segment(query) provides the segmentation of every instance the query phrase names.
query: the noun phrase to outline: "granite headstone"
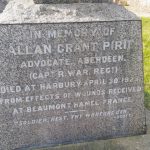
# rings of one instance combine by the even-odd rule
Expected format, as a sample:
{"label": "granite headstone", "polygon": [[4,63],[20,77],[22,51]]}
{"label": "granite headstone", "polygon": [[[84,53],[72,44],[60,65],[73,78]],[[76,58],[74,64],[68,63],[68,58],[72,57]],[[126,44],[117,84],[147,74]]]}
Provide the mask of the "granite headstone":
{"label": "granite headstone", "polygon": [[[113,4],[92,4],[93,8],[89,7],[89,3],[84,6],[76,5],[69,6],[78,9],[78,17],[71,13],[63,17],[59,17],[65,14],[59,10],[52,14],[45,13],[44,4],[38,18],[29,21],[22,17],[21,22],[17,21],[13,22],[14,18],[0,23],[0,104],[0,150],[25,149],[38,147],[52,146],[62,144],[74,143],[99,139],[104,139],[144,134],[146,131],[144,106],[143,81],[142,45],[141,30],[141,20],[120,6]],[[40,21],[43,16],[43,12],[47,18],[46,22]],[[61,4],[60,10],[63,8]],[[69,7],[65,4],[64,7]]]}

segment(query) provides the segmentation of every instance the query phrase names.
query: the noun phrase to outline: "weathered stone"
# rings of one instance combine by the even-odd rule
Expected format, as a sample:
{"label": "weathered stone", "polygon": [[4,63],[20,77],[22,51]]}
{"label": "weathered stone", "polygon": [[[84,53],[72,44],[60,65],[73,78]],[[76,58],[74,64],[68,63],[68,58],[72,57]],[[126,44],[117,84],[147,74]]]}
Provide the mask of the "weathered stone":
{"label": "weathered stone", "polygon": [[[143,89],[143,75],[141,29],[141,23],[140,19],[120,6],[107,4],[87,4],[83,5],[73,4],[71,6],[65,5],[49,6],[48,8],[44,6],[37,9],[37,6],[26,8],[26,12],[33,12],[39,17],[32,19],[31,15],[27,20],[20,8],[19,14],[23,14],[5,20],[1,18],[0,33],[0,42],[1,46],[0,53],[0,68],[1,70],[0,79],[0,150],[8,150],[24,148],[28,150],[31,147],[39,147],[52,146],[60,144],[74,143],[99,139],[104,139],[143,134],[146,132],[145,121],[145,116],[143,102],[144,98]],[[68,14],[64,14],[65,10],[69,9],[69,7],[74,8],[80,15]],[[47,19],[47,23],[42,19],[43,15]],[[25,7],[18,5],[24,10]],[[53,10],[55,13],[48,13]],[[54,8],[59,11],[55,12]],[[62,7],[64,11],[60,11]],[[7,16],[5,12],[3,15]],[[33,8],[36,8],[35,12]]]}
{"label": "weathered stone", "polygon": [[112,2],[112,0],[34,0],[34,2],[38,4],[39,2],[39,4],[44,3],[48,3],[46,4],[53,3],[101,3],[108,2]]}
{"label": "weathered stone", "polygon": [[7,3],[7,1],[5,0],[1,0],[0,3],[0,13],[3,12],[4,9]]}
{"label": "weathered stone", "polygon": [[140,19],[136,17],[136,15],[131,12],[130,12],[122,7],[115,4],[101,3],[102,4],[96,3],[98,4],[92,3],[94,4],[90,3],[78,4],[80,3],[68,5],[68,4],[47,5],[43,4],[38,5],[33,3],[33,0],[13,0],[9,2],[9,3],[2,14],[0,14],[0,23],[5,24],[14,23],[18,24],[23,23],[51,23],[72,22],[82,22],[103,21],[107,21],[128,20],[138,20]]}

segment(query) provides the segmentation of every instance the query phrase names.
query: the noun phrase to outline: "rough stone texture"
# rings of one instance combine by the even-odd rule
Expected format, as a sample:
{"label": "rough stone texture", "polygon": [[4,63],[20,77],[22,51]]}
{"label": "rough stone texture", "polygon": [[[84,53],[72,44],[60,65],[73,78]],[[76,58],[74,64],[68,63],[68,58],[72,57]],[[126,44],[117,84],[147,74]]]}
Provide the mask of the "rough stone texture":
{"label": "rough stone texture", "polygon": [[41,149],[44,150],[149,150],[150,146],[150,141],[149,143],[150,135],[150,111],[147,110],[146,112],[148,131],[146,135],[137,136],[131,137],[120,138],[108,140],[102,140],[86,143],[78,144],[74,144],[65,146],[61,145],[57,147],[53,148]]}
{"label": "rough stone texture", "polygon": [[[35,5],[29,0],[29,3],[22,4],[18,1],[11,1],[7,6],[4,12],[1,16],[0,35],[0,67],[1,71],[0,78],[0,150],[11,150],[17,148],[29,149],[29,147],[38,147],[51,146],[61,144],[74,143],[99,139],[105,139],[132,135],[143,134],[146,132],[144,107],[143,104],[144,97],[143,90],[143,75],[141,29],[141,21],[134,15],[128,12],[121,6],[105,4],[89,4],[81,5],[77,4],[67,5]],[[12,3],[18,13],[13,16]]]}
{"label": "rough stone texture", "polygon": [[112,0],[34,0],[35,3],[39,4],[43,3],[47,4],[54,3],[101,3],[108,2],[112,2]]}
{"label": "rough stone texture", "polygon": [[0,0],[0,13],[2,13],[4,9],[7,4],[7,1],[3,0]]}
{"label": "rough stone texture", "polygon": [[[1,39],[0,62],[1,72],[0,76],[1,82],[0,91],[1,95],[0,116],[0,133],[0,148],[7,150],[23,147],[27,149],[30,147],[50,146],[62,143],[73,143],[98,139],[103,139],[140,134],[145,133],[145,119],[143,101],[144,97],[143,92],[143,85],[141,33],[141,21],[118,21],[114,22],[67,23],[51,24],[35,24],[13,25],[0,25]],[[119,47],[108,47],[104,48],[104,42],[113,41],[123,41],[127,44],[131,39],[131,48],[126,45],[122,45],[123,49]],[[115,29],[112,35],[108,36],[106,30],[108,28]],[[48,31],[57,31],[56,36],[55,33],[47,35]],[[77,74],[71,76],[69,71],[73,70]],[[81,96],[76,96],[77,92],[81,92]],[[86,60],[82,65],[81,58]],[[95,63],[95,57],[99,60]],[[46,47],[45,52],[42,47]],[[88,62],[88,57],[92,59]],[[73,49],[71,45],[65,44],[73,44]],[[97,68],[99,71],[93,71]],[[36,38],[37,35],[42,37]],[[59,61],[58,65],[55,60]],[[112,93],[112,88],[115,91]],[[67,87],[61,88],[65,85]],[[50,45],[52,48],[50,51]]]}
{"label": "rough stone texture", "polygon": [[139,19],[136,15],[131,12],[128,11],[121,6],[119,6],[115,4],[101,3],[103,4],[91,4],[87,3],[83,4],[70,4],[72,5],[64,4],[58,4],[50,5],[40,4],[38,5],[33,3],[33,0],[14,0],[9,2],[4,11],[0,16],[0,23],[6,24],[25,23],[45,23],[74,22],[81,22],[102,21],[106,21],[127,20],[139,20]]}

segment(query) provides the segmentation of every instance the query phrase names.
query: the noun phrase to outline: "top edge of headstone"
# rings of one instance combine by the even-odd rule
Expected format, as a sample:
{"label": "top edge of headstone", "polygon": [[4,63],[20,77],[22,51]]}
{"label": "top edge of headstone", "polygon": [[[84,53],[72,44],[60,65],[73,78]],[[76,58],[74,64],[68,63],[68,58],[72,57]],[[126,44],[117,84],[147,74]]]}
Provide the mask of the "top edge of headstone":
{"label": "top edge of headstone", "polygon": [[65,3],[109,3],[113,1],[114,0],[34,0],[34,3],[37,4],[55,4],[62,3],[60,4]]}

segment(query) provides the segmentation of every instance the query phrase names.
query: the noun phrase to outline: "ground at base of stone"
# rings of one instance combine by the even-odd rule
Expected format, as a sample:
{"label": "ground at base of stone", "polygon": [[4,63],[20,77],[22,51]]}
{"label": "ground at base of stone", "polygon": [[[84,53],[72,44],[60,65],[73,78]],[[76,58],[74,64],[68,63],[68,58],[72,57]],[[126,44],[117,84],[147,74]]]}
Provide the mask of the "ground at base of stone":
{"label": "ground at base of stone", "polygon": [[[150,111],[146,110],[147,123],[147,127],[148,129],[147,134],[143,135],[130,137],[120,138],[108,140],[103,140],[92,142],[79,144],[69,145],[60,146],[52,148],[38,149],[35,150],[150,150]],[[36,149],[31,149],[34,150]]]}

